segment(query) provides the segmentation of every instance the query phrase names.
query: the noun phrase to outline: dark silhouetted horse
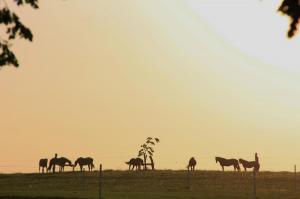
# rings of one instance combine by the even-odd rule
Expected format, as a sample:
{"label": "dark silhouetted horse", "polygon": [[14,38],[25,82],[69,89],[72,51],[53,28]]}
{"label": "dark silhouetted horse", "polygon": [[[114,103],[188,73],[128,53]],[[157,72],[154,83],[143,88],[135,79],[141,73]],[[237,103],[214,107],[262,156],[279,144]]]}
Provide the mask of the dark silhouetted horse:
{"label": "dark silhouetted horse", "polygon": [[[124,162],[129,165],[129,170],[134,170],[135,167],[136,169],[137,170],[141,170],[142,165],[144,164],[142,159],[140,158],[131,158],[128,162]],[[132,165],[132,169],[131,167]]]}
{"label": "dark silhouetted horse", "polygon": [[56,158],[52,158],[49,163],[48,171],[50,171],[52,168],[53,174],[55,171],[55,167],[56,165],[59,166],[59,171],[62,172],[64,171],[64,167],[66,166],[70,166],[73,167],[72,162],[68,159],[64,157],[58,158],[54,157]]}
{"label": "dark silhouetted horse", "polygon": [[87,165],[90,172],[91,170],[92,172],[93,167],[94,169],[93,158],[89,157],[86,158],[80,157],[75,161],[74,165],[74,169],[77,165],[78,163],[80,167],[81,172],[82,170],[83,172],[83,166]]}
{"label": "dark silhouetted horse", "polygon": [[191,158],[190,158],[187,168],[189,170],[194,171],[195,169],[195,167],[197,163],[194,157],[193,157]]}
{"label": "dark silhouetted horse", "polygon": [[42,169],[42,173],[44,173],[44,171],[45,167],[47,172],[48,159],[40,159],[39,162],[39,174],[41,171],[41,167]]}
{"label": "dark silhouetted horse", "polygon": [[255,161],[248,161],[243,159],[239,159],[239,163],[243,165],[241,166],[243,166],[245,171],[247,171],[247,168],[252,168],[256,171],[259,171],[259,163]]}
{"label": "dark silhouetted horse", "polygon": [[237,159],[227,159],[220,157],[216,157],[215,159],[217,164],[218,163],[218,161],[221,166],[223,171],[224,171],[224,166],[233,166],[234,168],[234,170],[236,170],[240,171],[240,168],[239,163]]}

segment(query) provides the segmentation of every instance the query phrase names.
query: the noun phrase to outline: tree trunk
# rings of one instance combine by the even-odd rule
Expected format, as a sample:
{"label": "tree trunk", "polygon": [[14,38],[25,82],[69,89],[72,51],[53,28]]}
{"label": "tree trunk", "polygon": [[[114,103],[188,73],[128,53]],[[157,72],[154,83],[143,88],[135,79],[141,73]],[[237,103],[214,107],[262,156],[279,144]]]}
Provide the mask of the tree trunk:
{"label": "tree trunk", "polygon": [[144,170],[147,170],[147,164],[146,166],[147,162],[146,164],[147,157],[145,153],[144,156]]}
{"label": "tree trunk", "polygon": [[149,156],[151,163],[152,170],[156,169],[154,167],[154,161],[152,157],[153,156]]}

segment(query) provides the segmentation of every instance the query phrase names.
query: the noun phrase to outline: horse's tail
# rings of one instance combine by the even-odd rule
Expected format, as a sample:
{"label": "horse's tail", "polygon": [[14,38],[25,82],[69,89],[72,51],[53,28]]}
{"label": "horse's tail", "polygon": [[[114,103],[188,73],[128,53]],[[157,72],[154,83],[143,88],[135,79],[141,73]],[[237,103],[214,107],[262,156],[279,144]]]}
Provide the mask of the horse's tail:
{"label": "horse's tail", "polygon": [[130,163],[131,162],[126,162],[124,163],[129,165]]}

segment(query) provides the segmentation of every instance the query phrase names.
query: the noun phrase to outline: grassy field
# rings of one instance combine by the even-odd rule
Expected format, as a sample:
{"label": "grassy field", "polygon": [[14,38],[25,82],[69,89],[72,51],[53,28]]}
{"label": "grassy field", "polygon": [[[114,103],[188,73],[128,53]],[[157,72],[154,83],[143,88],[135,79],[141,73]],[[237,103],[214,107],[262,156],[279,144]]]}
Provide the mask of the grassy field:
{"label": "grassy field", "polygon": [[[252,198],[252,173],[236,172],[198,171],[191,174],[190,181],[190,186],[188,186],[187,171],[158,171],[140,172],[118,171],[105,171],[103,174],[104,179],[103,186],[104,198],[107,199],[201,199],[247,199]],[[77,172],[73,173],[43,174],[0,174],[0,197],[5,196],[42,197],[88,198],[98,198],[98,172],[84,173]],[[294,174],[287,172],[262,172],[257,174],[257,199],[293,199],[300,198],[300,178],[295,192],[294,185]]]}

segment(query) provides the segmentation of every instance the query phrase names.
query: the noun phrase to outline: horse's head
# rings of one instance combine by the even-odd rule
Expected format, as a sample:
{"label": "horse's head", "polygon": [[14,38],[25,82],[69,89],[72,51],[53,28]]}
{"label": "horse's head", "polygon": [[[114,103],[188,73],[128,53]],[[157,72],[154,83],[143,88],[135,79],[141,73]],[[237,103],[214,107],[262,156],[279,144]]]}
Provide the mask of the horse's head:
{"label": "horse's head", "polygon": [[238,171],[241,171],[240,167],[239,162],[237,162],[236,167]]}
{"label": "horse's head", "polygon": [[73,166],[71,161],[67,159],[66,162],[67,162],[69,166]]}
{"label": "horse's head", "polygon": [[47,171],[50,171],[52,167],[53,166],[56,159],[54,158],[52,158],[49,162],[49,167],[48,165]]}
{"label": "horse's head", "polygon": [[73,167],[76,167],[78,163],[78,158],[74,163]]}

